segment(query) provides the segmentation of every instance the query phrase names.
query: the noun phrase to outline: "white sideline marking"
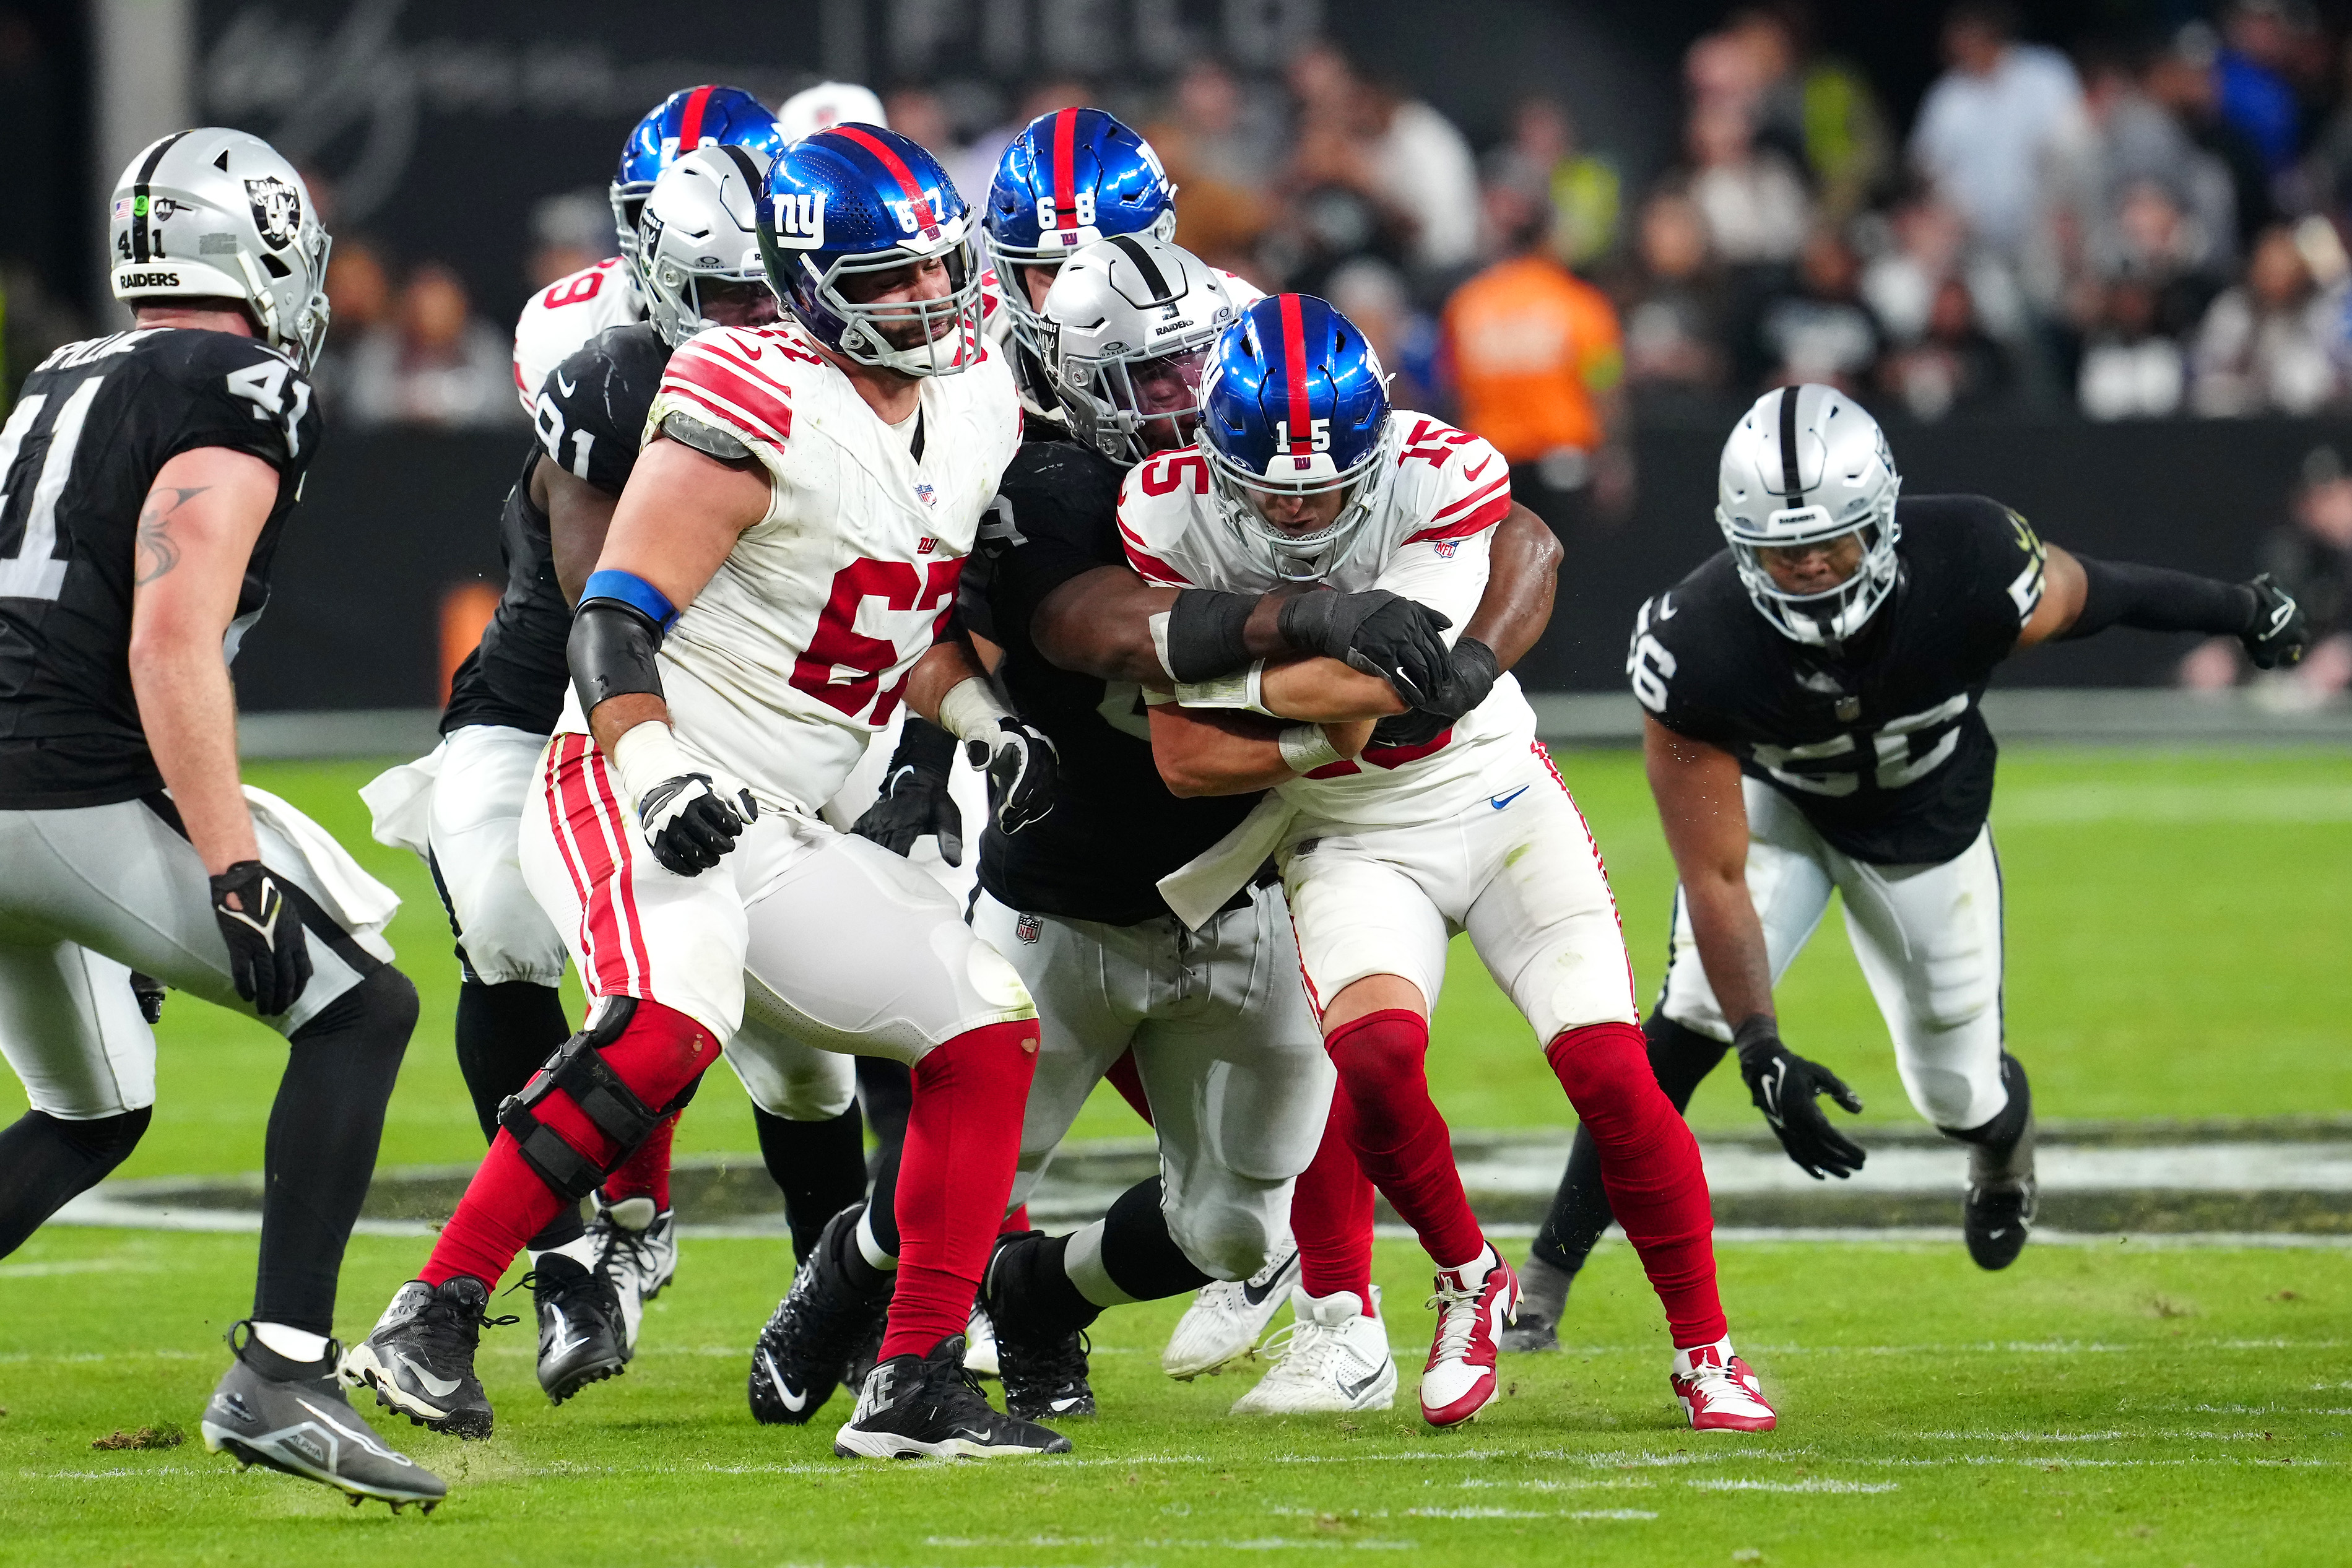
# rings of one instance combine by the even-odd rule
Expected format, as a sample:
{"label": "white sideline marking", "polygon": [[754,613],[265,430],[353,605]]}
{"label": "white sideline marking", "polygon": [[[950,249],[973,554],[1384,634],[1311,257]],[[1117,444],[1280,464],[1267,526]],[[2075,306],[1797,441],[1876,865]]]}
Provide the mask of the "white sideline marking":
{"label": "white sideline marking", "polygon": [[1756,1491],[1797,1493],[1884,1494],[1900,1490],[1897,1482],[1873,1483],[1816,1479],[1788,1482],[1729,1479],[1700,1479],[1685,1482],[1686,1486],[1700,1490],[1724,1491]]}
{"label": "white sideline marking", "polygon": [[108,1272],[162,1272],[160,1263],[125,1259],[99,1258],[86,1260],[0,1264],[0,1279],[17,1278],[44,1278],[66,1275]]}

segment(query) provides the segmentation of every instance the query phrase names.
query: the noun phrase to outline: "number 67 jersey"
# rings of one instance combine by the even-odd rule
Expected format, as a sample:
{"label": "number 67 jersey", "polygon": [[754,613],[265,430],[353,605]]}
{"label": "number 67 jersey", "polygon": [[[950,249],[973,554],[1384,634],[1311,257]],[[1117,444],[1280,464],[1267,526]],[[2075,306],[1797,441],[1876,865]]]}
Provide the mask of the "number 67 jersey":
{"label": "number 67 jersey", "polygon": [[[766,470],[772,496],[767,514],[745,533],[662,643],[659,670],[678,740],[688,752],[745,781],[764,804],[813,815],[837,791],[872,738],[896,714],[912,667],[952,614],[959,578],[1003,472],[1020,443],[1020,403],[1002,355],[990,349],[965,372],[920,380],[916,414],[896,427],[877,417],[842,371],[822,357],[793,326],[712,329],[689,340],[670,358],[647,416],[646,439],[676,415],[740,441]],[[576,692],[568,696],[561,730],[585,733]]]}
{"label": "number 67 jersey", "polygon": [[[250,337],[192,329],[142,329],[65,345],[35,367],[0,434],[0,810],[72,809],[131,800],[163,787],[140,721],[127,660],[142,508],[161,468],[178,453],[212,445],[248,453],[278,472],[278,497],[247,560],[224,653],[229,657],[268,599],[268,572],[284,520],[294,506],[320,434],[310,387],[286,356]],[[154,564],[168,564],[169,540],[160,540]]]}

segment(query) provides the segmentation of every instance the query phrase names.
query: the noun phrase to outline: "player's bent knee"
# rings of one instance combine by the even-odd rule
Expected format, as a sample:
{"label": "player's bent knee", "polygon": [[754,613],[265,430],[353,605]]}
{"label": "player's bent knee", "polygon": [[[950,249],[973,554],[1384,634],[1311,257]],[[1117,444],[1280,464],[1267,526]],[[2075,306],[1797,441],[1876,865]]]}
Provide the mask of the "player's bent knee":
{"label": "player's bent knee", "polygon": [[684,1109],[720,1048],[708,1030],[689,1016],[658,1003],[623,997],[602,998],[586,1028],[565,1041],[530,1082],[502,1106],[499,1122],[523,1158],[550,1189],[567,1201],[577,1202],[622,1165],[664,1121]]}
{"label": "player's bent knee", "polygon": [[1188,1192],[1181,1205],[1170,1206],[1168,1219],[1171,1236],[1186,1258],[1202,1271],[1222,1281],[1246,1280],[1264,1268],[1270,1254],[1286,1239],[1287,1182],[1262,1193],[1237,1191],[1224,1197],[1202,1198]]}
{"label": "player's bent knee", "polygon": [[1999,1090],[1998,1069],[1987,1075],[1975,1075],[1955,1069],[1927,1066],[1910,1066],[1902,1072],[1905,1086],[1916,1110],[1928,1122],[1942,1127],[1969,1127],[1986,1118],[1976,1113],[1989,1088],[1996,1111],[2005,1096]]}

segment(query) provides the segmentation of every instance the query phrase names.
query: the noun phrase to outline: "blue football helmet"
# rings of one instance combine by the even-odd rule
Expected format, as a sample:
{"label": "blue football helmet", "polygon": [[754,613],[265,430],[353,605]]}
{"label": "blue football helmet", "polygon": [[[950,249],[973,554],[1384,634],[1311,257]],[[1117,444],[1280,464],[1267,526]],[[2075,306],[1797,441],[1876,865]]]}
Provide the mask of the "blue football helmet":
{"label": "blue football helmet", "polygon": [[[845,359],[916,376],[951,374],[968,368],[981,358],[982,272],[969,209],[937,159],[905,135],[871,124],[844,122],[792,143],[770,168],[758,215],[759,242],[772,286],[811,337]],[[886,303],[855,303],[840,287],[844,278],[934,259],[945,264],[950,291],[939,298]]]}
{"label": "blue football helmet", "polygon": [[679,152],[705,146],[730,145],[742,147],[755,158],[763,171],[787,141],[772,113],[751,93],[739,88],[707,84],[675,92],[641,120],[625,141],[615,178],[608,189],[622,255],[634,259],[638,246],[637,226],[643,205],[659,174],[674,162]]}
{"label": "blue football helmet", "polygon": [[1042,369],[1053,361],[1052,325],[1033,305],[1020,267],[1056,267],[1077,248],[1117,235],[1147,234],[1165,241],[1175,233],[1174,186],[1150,144],[1111,115],[1095,108],[1068,108],[1040,115],[1015,136],[998,163],[983,217],[983,241],[1018,347],[1013,364],[1024,394],[1042,412],[1055,412],[1058,404]]}
{"label": "blue football helmet", "polygon": [[[1302,580],[1327,577],[1344,561],[1366,522],[1378,512],[1395,473],[1386,378],[1371,343],[1343,314],[1319,297],[1281,293],[1256,301],[1219,338],[1201,383],[1202,413],[1196,442],[1208,459],[1219,514],[1244,546],[1283,578]],[[1328,523],[1294,531],[1268,520],[1260,504],[1333,493],[1341,494],[1338,511]]]}

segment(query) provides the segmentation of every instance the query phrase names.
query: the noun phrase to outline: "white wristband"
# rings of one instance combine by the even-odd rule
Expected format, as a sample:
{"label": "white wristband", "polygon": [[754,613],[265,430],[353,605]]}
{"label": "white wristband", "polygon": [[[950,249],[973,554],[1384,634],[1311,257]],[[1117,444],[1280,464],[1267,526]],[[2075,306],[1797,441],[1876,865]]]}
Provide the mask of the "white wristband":
{"label": "white wristband", "polygon": [[1283,759],[1294,773],[1304,775],[1343,759],[1319,723],[1301,723],[1286,727],[1278,734],[1277,744]]}
{"label": "white wristband", "polygon": [[666,780],[692,772],[708,770],[693,762],[677,744],[671,726],[657,720],[648,720],[630,728],[610,748],[609,758],[626,794],[633,812],[645,793]]}
{"label": "white wristband", "polygon": [[956,685],[940,700],[938,712],[938,725],[963,741],[992,745],[999,733],[1001,721],[1013,716],[986,681],[974,675]]}
{"label": "white wristband", "polygon": [[1239,674],[1199,683],[1178,683],[1174,688],[1177,699],[1184,706],[1239,710],[1265,714],[1261,694],[1265,662],[1258,659]]}

